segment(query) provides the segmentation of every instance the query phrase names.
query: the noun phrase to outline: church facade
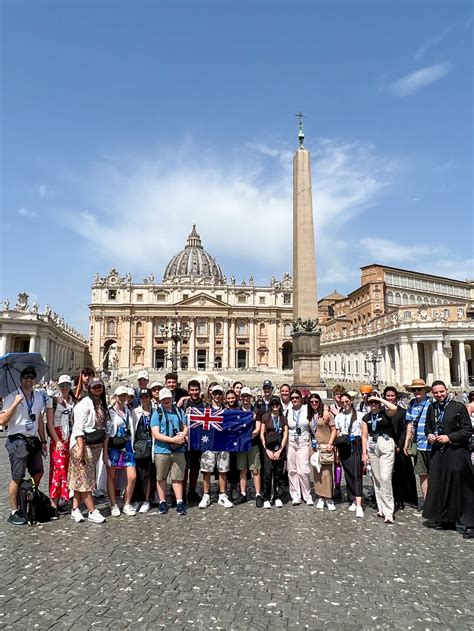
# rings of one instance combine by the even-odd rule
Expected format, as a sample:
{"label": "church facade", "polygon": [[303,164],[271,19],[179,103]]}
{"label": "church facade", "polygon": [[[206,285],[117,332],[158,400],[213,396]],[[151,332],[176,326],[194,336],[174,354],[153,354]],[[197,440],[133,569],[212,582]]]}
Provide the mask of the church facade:
{"label": "church facade", "polygon": [[[180,370],[269,370],[292,369],[292,306],[293,285],[291,276],[287,273],[279,280],[272,278],[269,286],[256,286],[252,277],[238,284],[233,275],[227,280],[216,260],[204,248],[194,225],[183,250],[170,259],[161,282],[156,282],[153,273],[139,282],[133,282],[130,273],[122,277],[114,267],[104,278],[96,274],[92,287],[92,299],[89,306],[90,322],[90,351],[96,368],[115,369],[122,374],[144,368],[163,370],[171,368],[174,354]],[[176,326],[187,334],[175,344],[170,338]]]}

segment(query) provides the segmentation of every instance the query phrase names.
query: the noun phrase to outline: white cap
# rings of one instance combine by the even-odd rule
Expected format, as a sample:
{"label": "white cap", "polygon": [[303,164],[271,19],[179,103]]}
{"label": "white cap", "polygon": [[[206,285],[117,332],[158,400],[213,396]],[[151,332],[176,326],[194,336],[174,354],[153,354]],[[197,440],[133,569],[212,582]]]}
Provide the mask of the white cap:
{"label": "white cap", "polygon": [[159,398],[160,402],[162,399],[168,398],[172,398],[172,391],[165,387],[161,389],[159,393]]}
{"label": "white cap", "polygon": [[221,386],[216,384],[213,388],[212,387],[211,393],[219,392],[224,393],[224,391],[222,387]]}
{"label": "white cap", "polygon": [[114,394],[115,396],[119,396],[125,394],[129,395],[129,389],[125,386],[119,386],[115,389]]}
{"label": "white cap", "polygon": [[150,390],[156,387],[158,387],[163,388],[163,384],[159,382],[155,381],[156,382],[152,382],[148,387]]}
{"label": "white cap", "polygon": [[142,370],[138,372],[137,376],[137,380],[142,379],[150,380],[149,379],[149,374],[146,370]]}
{"label": "white cap", "polygon": [[246,386],[242,388],[240,394],[243,395],[252,395],[252,392],[250,388]]}
{"label": "white cap", "polygon": [[135,392],[133,388],[134,387],[127,387],[127,392],[129,396],[135,396]]}
{"label": "white cap", "polygon": [[65,375],[61,375],[58,380],[58,385],[60,385],[64,383],[68,383],[72,384],[72,379],[69,375],[63,374]]}

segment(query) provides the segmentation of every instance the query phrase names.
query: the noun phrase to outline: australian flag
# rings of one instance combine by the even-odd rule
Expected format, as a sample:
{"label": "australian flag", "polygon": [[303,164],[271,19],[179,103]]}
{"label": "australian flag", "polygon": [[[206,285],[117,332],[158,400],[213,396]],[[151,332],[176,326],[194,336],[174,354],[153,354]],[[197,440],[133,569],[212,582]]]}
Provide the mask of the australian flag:
{"label": "australian flag", "polygon": [[227,409],[215,410],[208,408],[201,410],[194,408],[189,408],[187,412],[189,420],[190,432],[189,446],[190,450],[231,451],[249,451],[252,443],[253,415],[252,411],[243,411],[239,409]]}

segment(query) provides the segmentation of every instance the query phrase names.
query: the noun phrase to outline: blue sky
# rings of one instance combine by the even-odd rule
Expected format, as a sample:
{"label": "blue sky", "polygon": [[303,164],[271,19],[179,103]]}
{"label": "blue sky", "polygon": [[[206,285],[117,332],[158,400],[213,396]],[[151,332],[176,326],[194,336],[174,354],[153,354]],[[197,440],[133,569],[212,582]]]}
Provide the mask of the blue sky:
{"label": "blue sky", "polygon": [[152,271],[159,280],[170,257],[182,248],[194,221],[206,248],[216,257],[226,274],[266,284],[291,269],[291,159],[297,144],[295,111],[305,112],[306,146],[312,153],[314,209],[318,258],[319,298],[336,288],[344,293],[359,286],[359,266],[375,262],[464,279],[473,276],[472,4],[468,2],[199,2],[35,2],[2,2],[2,158],[1,162],[2,262],[0,298],[13,300],[22,289],[43,306],[48,303],[81,331],[87,332],[87,305],[94,271],[104,276],[112,266],[140,281]]}

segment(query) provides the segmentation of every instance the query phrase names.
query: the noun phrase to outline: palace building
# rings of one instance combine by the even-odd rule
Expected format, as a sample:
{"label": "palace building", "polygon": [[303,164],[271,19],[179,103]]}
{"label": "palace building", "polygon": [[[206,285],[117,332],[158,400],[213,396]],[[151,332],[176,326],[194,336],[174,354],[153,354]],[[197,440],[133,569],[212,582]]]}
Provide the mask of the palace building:
{"label": "palace building", "polygon": [[130,273],[122,277],[114,268],[104,277],[96,275],[92,288],[92,298],[90,306],[90,350],[95,366],[110,370],[113,366],[122,374],[142,368],[165,370],[171,367],[174,345],[163,328],[170,330],[175,322],[190,331],[187,339],[178,343],[178,367],[183,370],[275,370],[291,368],[292,340],[292,277],[286,273],[280,281],[272,278],[269,286],[256,286],[252,277],[238,284],[234,276],[227,280],[216,260],[204,248],[194,225],[184,249],[175,255],[167,265],[161,282],[156,282],[153,273],[139,282],[133,282]]}

